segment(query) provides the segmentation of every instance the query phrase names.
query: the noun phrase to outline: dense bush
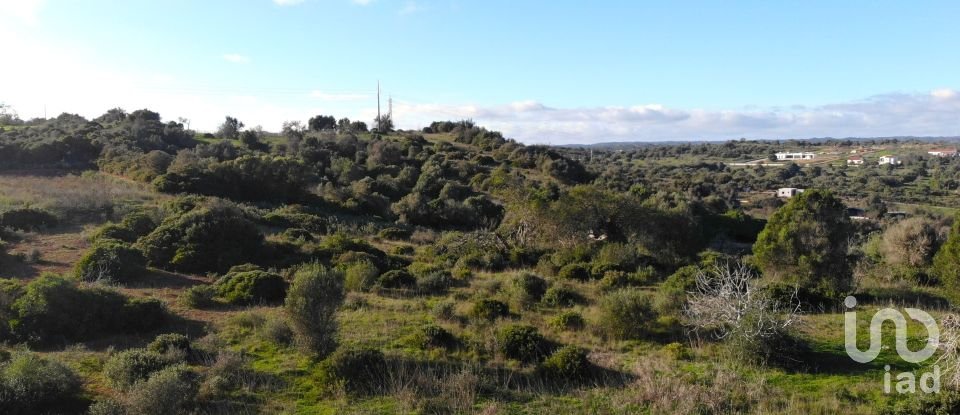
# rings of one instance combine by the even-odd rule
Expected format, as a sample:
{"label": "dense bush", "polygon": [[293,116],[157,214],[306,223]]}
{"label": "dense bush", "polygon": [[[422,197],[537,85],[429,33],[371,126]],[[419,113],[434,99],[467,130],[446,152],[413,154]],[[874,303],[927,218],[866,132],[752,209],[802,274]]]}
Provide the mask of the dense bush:
{"label": "dense bush", "polygon": [[569,279],[583,281],[589,280],[592,274],[589,264],[585,263],[575,263],[562,266],[558,272],[558,277],[565,279]]}
{"label": "dense bush", "polygon": [[69,412],[71,407],[75,407],[81,387],[81,380],[72,370],[60,362],[44,358],[29,352],[18,352],[8,361],[0,363],[0,407],[5,414],[13,414],[58,413]]}
{"label": "dense bush", "polygon": [[541,300],[547,289],[547,281],[531,273],[520,273],[513,279],[513,285],[521,303],[527,305],[535,303]]}
{"label": "dense bush", "polygon": [[381,275],[377,280],[377,286],[385,288],[412,288],[416,286],[417,280],[410,273],[405,270],[391,270]]}
{"label": "dense bush", "polygon": [[296,334],[302,346],[307,350],[322,357],[328,355],[336,348],[337,324],[336,313],[344,299],[343,277],[341,273],[324,267],[316,263],[302,265],[294,274],[294,280],[286,297],[284,309],[293,330]]}
{"label": "dense bush", "polygon": [[42,209],[26,207],[27,208],[17,208],[5,211],[0,214],[0,229],[5,228],[9,228],[19,230],[31,231],[56,226],[58,220],[56,216]]}
{"label": "dense bush", "polygon": [[394,227],[386,228],[378,232],[378,237],[385,239],[392,240],[405,240],[409,239],[412,233],[409,229]]}
{"label": "dense bush", "polygon": [[141,252],[122,242],[114,240],[100,239],[93,245],[75,265],[74,273],[77,279],[88,282],[101,281],[120,283],[128,282],[145,271],[146,260]]}
{"label": "dense bush", "polygon": [[190,339],[184,335],[175,333],[160,334],[147,346],[147,350],[155,353],[164,354],[171,350],[181,351],[185,353],[188,353],[192,351]]}
{"label": "dense bush", "polygon": [[558,285],[550,288],[546,291],[542,298],[542,303],[547,306],[552,307],[571,307],[580,303],[584,302],[584,298],[572,288]]}
{"label": "dense bush", "polygon": [[686,303],[687,297],[687,293],[693,290],[696,286],[696,278],[699,268],[694,265],[689,265],[681,268],[676,271],[670,276],[658,287],[655,302],[655,308],[657,312],[663,315],[679,315]]}
{"label": "dense bush", "polygon": [[233,267],[230,272],[218,279],[214,286],[221,298],[228,303],[238,305],[275,304],[283,301],[286,295],[287,284],[283,277],[278,274],[248,267]]}
{"label": "dense bush", "polygon": [[56,341],[79,341],[93,338],[110,333],[127,333],[148,331],[157,328],[166,321],[167,313],[162,303],[154,299],[130,299],[116,292],[100,288],[85,289],[77,287],[76,283],[57,276],[45,275],[27,284],[23,293],[10,308],[13,316],[10,323],[11,331],[16,338],[39,343],[50,343]]}
{"label": "dense bush", "polygon": [[104,376],[112,386],[122,391],[128,390],[141,381],[148,379],[150,375],[170,365],[172,363],[159,353],[142,349],[130,349],[115,354],[104,364],[103,371]]}
{"label": "dense bush", "polygon": [[377,391],[382,387],[386,370],[386,363],[383,353],[374,349],[339,349],[325,360],[327,372],[335,378],[343,382],[347,390],[354,393],[372,393]]}
{"label": "dense bush", "polygon": [[215,299],[218,293],[216,288],[210,285],[201,284],[191,287],[184,291],[180,298],[183,304],[189,307],[199,309],[213,307],[218,303]]}
{"label": "dense bush", "polygon": [[162,268],[188,272],[225,272],[232,266],[258,258],[263,244],[263,236],[254,224],[234,206],[221,203],[213,203],[208,206],[200,206],[180,215],[170,215],[154,231],[139,240],[137,244],[144,253],[150,265]]}
{"label": "dense bush", "polygon": [[489,299],[482,299],[475,302],[470,311],[471,316],[477,319],[488,321],[492,321],[500,318],[509,316],[510,314],[508,305],[500,301]]}
{"label": "dense bush", "polygon": [[162,415],[182,413],[185,408],[192,402],[197,394],[199,385],[199,377],[184,364],[163,368],[150,375],[148,379],[139,382],[131,389],[126,398],[128,411],[133,414],[156,415]]}
{"label": "dense bush", "polygon": [[380,271],[372,261],[366,259],[362,259],[349,264],[344,267],[345,281],[345,288],[350,291],[367,291],[377,282],[380,275]]}
{"label": "dense bush", "polygon": [[620,339],[634,339],[639,338],[646,334],[650,324],[656,317],[652,304],[652,295],[639,289],[624,289],[605,295],[600,302],[601,315],[599,324],[604,331],[612,337]]}
{"label": "dense bush", "polygon": [[550,320],[549,325],[555,329],[560,330],[582,330],[586,324],[584,319],[580,313],[573,311],[564,311],[554,317],[554,318]]}
{"label": "dense bush", "polygon": [[452,285],[452,278],[448,271],[437,271],[418,278],[416,284],[417,287],[420,292],[426,294],[439,294],[444,292]]}
{"label": "dense bush", "polygon": [[548,353],[549,345],[535,327],[523,325],[511,325],[503,328],[497,333],[497,341],[499,346],[499,350],[505,357],[527,363],[536,362],[542,360]]}
{"label": "dense bush", "polygon": [[564,383],[572,383],[581,382],[589,376],[592,366],[591,362],[587,358],[588,353],[585,349],[575,346],[565,346],[558,349],[545,360],[539,367],[541,374],[547,376],[552,381]]}
{"label": "dense bush", "polygon": [[426,348],[434,348],[438,347],[443,348],[450,347],[456,344],[456,337],[444,328],[436,325],[426,325],[421,330],[419,337],[421,347]]}

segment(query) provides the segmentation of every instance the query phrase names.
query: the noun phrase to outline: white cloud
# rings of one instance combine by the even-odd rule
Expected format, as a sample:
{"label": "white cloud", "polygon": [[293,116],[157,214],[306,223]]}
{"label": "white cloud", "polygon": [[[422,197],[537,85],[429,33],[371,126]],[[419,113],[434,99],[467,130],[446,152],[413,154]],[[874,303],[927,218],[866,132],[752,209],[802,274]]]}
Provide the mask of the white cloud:
{"label": "white cloud", "polygon": [[655,104],[621,107],[554,108],[535,101],[523,101],[499,106],[451,105],[400,103],[394,105],[395,119],[399,126],[406,128],[419,128],[434,120],[473,118],[478,124],[502,131],[507,136],[529,143],[548,143],[555,144],[621,141],[694,140],[717,140],[741,138],[770,139],[824,137],[933,136],[960,136],[960,95],[951,89],[941,89],[927,93],[878,95],[857,101],[817,106],[793,106],[782,108],[756,108],[729,110],[678,109]]}
{"label": "white cloud", "polygon": [[359,93],[329,93],[317,90],[310,93],[310,97],[326,101],[355,101],[359,100],[370,99],[372,95]]}
{"label": "white cloud", "polygon": [[422,7],[413,1],[406,1],[403,6],[398,12],[401,15],[407,15],[415,13],[421,11]]}
{"label": "white cloud", "polygon": [[27,24],[32,25],[37,23],[39,13],[45,4],[46,0],[0,0],[0,21],[6,16]]}
{"label": "white cloud", "polygon": [[273,4],[274,3],[279,6],[291,6],[300,4],[304,2],[306,0],[273,0]]}
{"label": "white cloud", "polygon": [[223,59],[229,62],[239,64],[247,64],[252,60],[247,56],[243,55],[234,53],[229,53],[231,54],[226,54],[222,55]]}

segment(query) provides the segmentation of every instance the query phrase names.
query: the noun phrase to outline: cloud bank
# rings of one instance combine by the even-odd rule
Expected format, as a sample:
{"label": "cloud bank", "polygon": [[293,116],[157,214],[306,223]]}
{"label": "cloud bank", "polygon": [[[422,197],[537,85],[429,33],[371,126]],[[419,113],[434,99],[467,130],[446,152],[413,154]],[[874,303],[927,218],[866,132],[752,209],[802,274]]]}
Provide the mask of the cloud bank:
{"label": "cloud bank", "polygon": [[500,106],[446,105],[402,103],[395,105],[395,118],[399,125],[424,126],[431,120],[472,118],[480,124],[500,131],[523,142],[561,144],[621,141],[705,140],[806,138],[813,137],[859,137],[904,135],[929,136],[960,135],[960,93],[953,89],[943,88],[924,93],[891,93],[873,96],[856,101],[815,106],[798,106],[735,110],[711,110],[670,108],[656,104],[621,107],[555,108],[536,101],[522,101]]}

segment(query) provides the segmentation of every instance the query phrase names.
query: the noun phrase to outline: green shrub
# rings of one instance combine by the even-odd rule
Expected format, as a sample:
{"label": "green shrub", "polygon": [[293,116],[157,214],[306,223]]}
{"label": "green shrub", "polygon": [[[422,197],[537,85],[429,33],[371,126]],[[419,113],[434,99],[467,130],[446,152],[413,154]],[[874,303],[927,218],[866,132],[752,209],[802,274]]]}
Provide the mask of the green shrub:
{"label": "green shrub", "polygon": [[408,245],[400,245],[396,246],[390,251],[392,255],[407,256],[413,255],[415,252],[415,247]]}
{"label": "green shrub", "polygon": [[580,313],[573,311],[566,311],[557,315],[552,319],[550,321],[550,326],[558,330],[582,330],[585,326],[585,321]]}
{"label": "green shrub", "polygon": [[306,242],[311,242],[315,240],[314,236],[308,230],[300,228],[289,228],[282,232],[282,236],[287,239],[295,241],[300,240]]}
{"label": "green shrub", "polygon": [[623,289],[604,296],[600,301],[601,317],[599,323],[602,329],[610,336],[620,339],[634,339],[642,337],[647,331],[650,323],[656,316],[653,310],[651,294],[638,289]]}
{"label": "green shrub", "polygon": [[581,281],[585,281],[591,278],[591,272],[589,264],[585,263],[574,263],[562,266],[558,272],[558,277],[565,279],[569,279]]}
{"label": "green shrub", "polygon": [[632,245],[617,243],[606,243],[598,250],[593,259],[595,263],[604,264],[610,264],[621,270],[629,270],[636,266],[638,259],[636,250]]}
{"label": "green shrub", "polygon": [[157,227],[157,224],[150,216],[143,212],[136,211],[128,214],[122,220],[121,225],[128,230],[134,237],[136,239],[149,234]]}
{"label": "green shrub", "polygon": [[392,240],[405,240],[409,239],[413,232],[408,229],[393,227],[383,229],[378,233],[378,237],[385,239]]}
{"label": "green shrub", "polygon": [[27,208],[17,208],[5,211],[0,214],[0,229],[5,228],[9,228],[18,230],[31,231],[56,226],[58,222],[57,216],[42,209],[26,207]]}
{"label": "green shrub", "polygon": [[450,274],[445,271],[440,271],[438,272],[434,272],[428,275],[418,278],[416,284],[419,291],[425,294],[440,294],[446,291],[451,285],[452,281]]}
{"label": "green shrub", "polygon": [[376,282],[380,274],[379,270],[373,262],[364,259],[353,263],[345,267],[345,288],[350,291],[368,291]]}
{"label": "green shrub", "polygon": [[212,307],[216,305],[217,303],[215,299],[217,292],[216,288],[210,285],[201,284],[191,287],[184,291],[180,298],[183,304],[189,307],[199,309]]}
{"label": "green shrub", "polygon": [[333,353],[325,362],[328,374],[343,382],[347,390],[354,393],[373,393],[382,388],[386,367],[386,363],[383,353],[374,349],[340,349]]}
{"label": "green shrub", "polygon": [[475,302],[470,311],[471,316],[477,319],[488,321],[493,321],[499,318],[510,316],[509,308],[506,304],[500,301],[491,299],[482,299],[476,302]]}
{"label": "green shrub", "polygon": [[591,278],[596,279],[600,279],[604,277],[606,273],[616,271],[621,271],[620,265],[609,263],[599,263],[595,262],[590,265],[590,274]]}
{"label": "green shrub", "polygon": [[92,281],[127,282],[145,271],[146,261],[141,252],[123,243],[111,240],[100,240],[76,263],[74,272],[76,277],[81,281],[94,282]]}
{"label": "green shrub", "polygon": [[344,299],[343,277],[341,273],[324,267],[316,263],[302,265],[296,272],[285,302],[284,309],[294,332],[300,340],[302,346],[307,350],[320,356],[326,356],[336,348],[337,324],[336,313]]}
{"label": "green shrub", "polygon": [[452,320],[456,317],[455,310],[455,303],[451,301],[441,301],[436,304],[433,308],[431,312],[433,316],[439,319],[448,321]]}
{"label": "green shrub", "polygon": [[167,361],[164,356],[156,352],[143,349],[130,349],[118,353],[110,357],[104,365],[103,373],[108,382],[114,387],[122,391],[128,390],[137,383],[147,379],[152,374],[168,366],[171,362]]}
{"label": "green shrub", "polygon": [[81,390],[81,380],[70,368],[57,361],[43,358],[36,354],[28,352],[17,352],[6,362],[0,363],[0,407],[5,414],[62,413],[73,404]]}
{"label": "green shrub", "polygon": [[540,301],[547,289],[547,281],[531,273],[520,273],[514,278],[513,283],[514,287],[518,293],[519,299],[522,304],[531,304]]}
{"label": "green shrub", "polygon": [[390,270],[380,276],[377,280],[377,286],[385,288],[411,288],[417,285],[417,279],[408,272],[404,270]]}
{"label": "green shrub", "polygon": [[696,266],[692,265],[680,268],[670,276],[658,287],[655,304],[655,308],[657,312],[663,315],[679,315],[687,301],[687,293],[693,290],[696,285],[696,276],[700,269]]}
{"label": "green shrub", "polygon": [[77,286],[75,282],[52,275],[43,275],[27,284],[22,294],[11,307],[12,318],[10,324],[12,333],[16,338],[37,343],[51,343],[55,341],[80,341],[97,337],[110,333],[128,333],[150,331],[166,322],[167,312],[162,303],[155,299],[138,298],[130,299],[116,292],[100,288],[84,289]]}
{"label": "green shrub", "polygon": [[542,303],[549,307],[571,307],[580,303],[584,302],[584,298],[578,293],[571,288],[564,286],[555,286],[548,289],[542,297]]}
{"label": "green shrub", "polygon": [[147,351],[163,354],[167,353],[170,350],[177,350],[186,353],[190,353],[192,349],[190,339],[182,334],[172,333],[158,335],[147,347]]}
{"label": "green shrub", "polygon": [[183,214],[169,216],[158,227],[138,241],[137,246],[142,250],[150,265],[161,268],[194,273],[211,272],[225,272],[232,266],[258,257],[262,250],[264,238],[254,223],[249,220],[237,207],[222,203],[212,203],[208,206],[198,207]]}
{"label": "green shrub", "polygon": [[87,415],[127,415],[127,410],[122,404],[115,400],[107,398],[109,399],[99,400],[90,405],[87,411]]}
{"label": "green shrub", "polygon": [[675,360],[688,360],[691,356],[690,349],[681,343],[675,342],[668,344],[664,346],[662,350],[670,357]]}
{"label": "green shrub", "polygon": [[234,268],[216,282],[214,286],[218,293],[227,303],[239,305],[268,304],[275,304],[283,301],[286,295],[287,284],[283,277],[277,274],[256,269],[242,268]]}
{"label": "green shrub", "polygon": [[497,341],[499,346],[499,350],[505,357],[527,363],[539,361],[547,354],[548,345],[546,341],[535,327],[523,325],[511,325],[503,328],[497,333]]}
{"label": "green shrub", "polygon": [[185,365],[180,364],[164,368],[150,375],[148,379],[138,382],[127,395],[128,409],[130,413],[149,415],[162,415],[182,413],[185,408],[194,400],[199,387],[198,376]]}
{"label": "green shrub", "polygon": [[260,337],[267,341],[283,346],[287,346],[293,343],[294,338],[294,334],[290,326],[285,320],[278,318],[272,318],[265,321],[259,331]]}
{"label": "green shrub", "polygon": [[135,242],[137,238],[129,229],[122,225],[113,223],[109,223],[99,228],[91,235],[90,240],[91,242],[96,243],[110,240],[131,243]]}
{"label": "green shrub", "polygon": [[565,346],[558,349],[545,360],[541,365],[539,369],[542,374],[549,377],[550,380],[566,383],[572,383],[581,382],[589,376],[592,366],[587,357],[588,353],[585,349],[575,346]]}
{"label": "green shrub", "polygon": [[427,325],[422,328],[419,336],[421,347],[426,348],[445,348],[450,347],[456,344],[456,337],[448,331],[442,327],[435,325]]}

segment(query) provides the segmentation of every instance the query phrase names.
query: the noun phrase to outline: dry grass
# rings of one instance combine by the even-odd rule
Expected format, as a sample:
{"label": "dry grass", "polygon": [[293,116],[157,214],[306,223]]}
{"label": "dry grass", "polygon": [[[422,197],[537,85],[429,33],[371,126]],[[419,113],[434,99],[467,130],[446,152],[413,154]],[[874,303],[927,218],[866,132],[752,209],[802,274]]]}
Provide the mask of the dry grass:
{"label": "dry grass", "polygon": [[100,173],[85,173],[81,175],[63,174],[56,172],[35,172],[13,173],[8,172],[0,176],[0,209],[29,206],[47,209],[67,220],[82,219],[88,220],[95,219],[107,220],[133,207],[160,197],[145,184],[134,182]]}

